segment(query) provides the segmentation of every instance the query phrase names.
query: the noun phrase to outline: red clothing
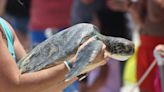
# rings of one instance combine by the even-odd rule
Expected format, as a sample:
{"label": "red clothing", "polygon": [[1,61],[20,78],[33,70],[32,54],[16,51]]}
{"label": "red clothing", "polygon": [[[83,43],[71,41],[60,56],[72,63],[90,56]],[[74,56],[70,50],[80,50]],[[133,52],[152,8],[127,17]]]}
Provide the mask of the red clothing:
{"label": "red clothing", "polygon": [[[151,36],[141,35],[141,44],[138,51],[137,60],[137,79],[139,80],[143,74],[144,72],[145,74],[145,72],[153,61],[154,60],[153,51],[155,47],[159,44],[164,44],[164,37],[155,37]],[[151,72],[145,80],[141,85],[140,87],[141,91],[142,92],[155,92],[154,82],[155,80],[157,65]]]}
{"label": "red clothing", "polygon": [[71,8],[72,0],[32,0],[31,8],[30,27],[30,28],[35,29],[44,29],[48,27],[56,28],[60,28],[67,27],[69,25],[70,13]]}

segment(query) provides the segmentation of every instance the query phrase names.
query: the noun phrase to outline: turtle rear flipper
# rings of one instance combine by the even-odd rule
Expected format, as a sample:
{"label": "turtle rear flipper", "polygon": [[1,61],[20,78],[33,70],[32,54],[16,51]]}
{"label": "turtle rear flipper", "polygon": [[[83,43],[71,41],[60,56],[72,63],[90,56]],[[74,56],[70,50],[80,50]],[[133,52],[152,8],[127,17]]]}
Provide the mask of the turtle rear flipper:
{"label": "turtle rear flipper", "polygon": [[73,78],[81,74],[84,68],[93,61],[101,50],[103,46],[103,43],[101,41],[95,40],[90,42],[85,46],[78,52],[77,59],[76,59],[74,64],[72,68],[69,73],[68,73],[66,77],[66,81],[68,81]]}

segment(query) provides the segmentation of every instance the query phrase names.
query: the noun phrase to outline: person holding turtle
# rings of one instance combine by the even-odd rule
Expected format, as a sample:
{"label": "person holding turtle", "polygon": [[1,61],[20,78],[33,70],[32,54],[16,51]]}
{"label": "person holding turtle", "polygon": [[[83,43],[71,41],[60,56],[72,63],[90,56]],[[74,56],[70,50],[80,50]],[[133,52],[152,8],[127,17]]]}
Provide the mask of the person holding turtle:
{"label": "person holding turtle", "polygon": [[[10,25],[10,24],[0,17],[0,92],[55,92],[60,92],[70,84],[79,78],[77,78],[77,77],[67,82],[63,81],[65,78],[65,76],[68,72],[69,71],[65,63],[46,69],[37,72],[29,73],[21,74],[21,73],[17,66],[16,62],[26,55],[26,53],[24,49],[20,43],[13,29]],[[104,65],[106,62],[106,58],[104,54],[105,52],[105,44],[104,46],[99,54],[96,58],[96,61],[94,62],[101,63],[99,66]],[[6,0],[0,0],[0,13],[1,15],[1,10],[3,14],[3,12],[6,2]],[[76,57],[76,54],[71,60],[70,58],[70,62],[72,65],[75,61]],[[93,40],[94,39],[91,39],[86,42],[87,43]],[[79,48],[82,48],[86,45],[84,44]],[[60,84],[59,85],[59,81],[62,81]]]}
{"label": "person holding turtle", "polygon": [[[65,75],[69,72],[65,63],[60,64],[51,68],[45,69],[37,72],[21,74],[20,71],[17,66],[16,62],[26,55],[26,53],[19,41],[14,31],[10,25],[10,24],[5,21],[4,19],[0,18],[0,62],[0,92],[54,92],[52,91],[59,92],[63,90],[63,89],[73,82],[79,78],[75,78],[67,82],[63,81],[63,82],[59,84],[59,81],[65,80]],[[98,65],[100,66],[103,65],[106,63],[105,51],[104,51],[106,47],[104,46],[99,54],[95,59],[97,63],[102,63]],[[71,64],[73,64],[76,58],[76,54],[70,61]],[[87,43],[93,40],[92,38],[85,43]],[[82,48],[86,45],[84,44],[79,48]]]}

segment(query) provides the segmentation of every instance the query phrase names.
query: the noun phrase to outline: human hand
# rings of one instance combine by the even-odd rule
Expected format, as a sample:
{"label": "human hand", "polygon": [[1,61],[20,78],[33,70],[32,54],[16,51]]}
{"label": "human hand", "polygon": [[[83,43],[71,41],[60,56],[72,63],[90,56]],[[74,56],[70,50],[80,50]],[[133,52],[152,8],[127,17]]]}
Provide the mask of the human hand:
{"label": "human hand", "polygon": [[[106,46],[104,43],[103,46],[101,50],[97,56],[96,57],[94,61],[94,63],[101,63],[99,64],[104,65],[105,64],[107,59],[109,59],[108,55],[106,53]],[[97,39],[93,37],[89,39],[80,46],[77,52],[78,52],[83,48],[89,43]]]}
{"label": "human hand", "polygon": [[[104,44],[101,49],[97,55],[95,59],[94,57],[94,60],[91,62],[93,63],[91,63],[85,67],[81,73],[82,74],[87,73],[98,67],[102,66],[102,65],[106,64],[106,62],[109,58],[107,53],[106,52],[106,47]],[[77,52],[77,53],[89,43],[94,40],[96,39],[93,37],[91,38],[82,44],[79,48]]]}
{"label": "human hand", "polygon": [[161,44],[161,45],[156,46],[155,51],[156,52],[158,52],[158,54],[161,54],[159,55],[164,56],[164,45]]}
{"label": "human hand", "polygon": [[156,48],[154,50],[154,54],[155,58],[157,61],[159,66],[164,65],[164,61],[163,63],[164,59],[164,45],[160,45],[156,46]]}

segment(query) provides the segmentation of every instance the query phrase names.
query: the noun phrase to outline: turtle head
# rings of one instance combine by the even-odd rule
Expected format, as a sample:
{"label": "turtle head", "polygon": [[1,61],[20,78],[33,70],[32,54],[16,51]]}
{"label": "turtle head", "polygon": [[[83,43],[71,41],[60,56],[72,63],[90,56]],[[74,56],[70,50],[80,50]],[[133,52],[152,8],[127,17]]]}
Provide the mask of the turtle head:
{"label": "turtle head", "polygon": [[133,42],[132,42],[128,40],[123,38],[111,37],[105,37],[103,42],[105,43],[107,51],[111,58],[122,61],[126,60],[131,56],[133,55],[134,51],[134,46]]}

